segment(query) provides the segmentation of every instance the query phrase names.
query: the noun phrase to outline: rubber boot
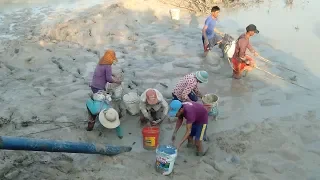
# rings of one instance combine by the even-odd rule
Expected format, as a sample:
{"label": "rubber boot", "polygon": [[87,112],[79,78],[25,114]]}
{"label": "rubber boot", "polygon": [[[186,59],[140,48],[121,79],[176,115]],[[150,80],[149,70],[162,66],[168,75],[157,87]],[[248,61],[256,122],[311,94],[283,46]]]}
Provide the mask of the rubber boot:
{"label": "rubber boot", "polygon": [[88,122],[88,125],[86,129],[88,131],[92,131],[94,126],[95,122]]}
{"label": "rubber boot", "polygon": [[88,131],[92,131],[94,127],[95,123],[96,116],[94,116],[89,113],[89,118],[88,125],[86,129]]}
{"label": "rubber boot", "polygon": [[116,133],[119,138],[122,139],[123,137],[123,132],[121,126],[120,128],[120,124],[116,129]]}

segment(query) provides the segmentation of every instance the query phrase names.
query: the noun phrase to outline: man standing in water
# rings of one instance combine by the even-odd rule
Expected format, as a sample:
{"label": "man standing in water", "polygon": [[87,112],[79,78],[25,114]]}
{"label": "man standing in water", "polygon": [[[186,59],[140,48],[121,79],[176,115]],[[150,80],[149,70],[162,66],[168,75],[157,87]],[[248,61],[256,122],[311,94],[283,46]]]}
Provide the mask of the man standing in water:
{"label": "man standing in water", "polygon": [[217,19],[219,15],[220,11],[220,8],[217,6],[213,6],[211,10],[211,13],[209,17],[205,20],[205,24],[202,30],[202,39],[204,50],[204,56],[207,56],[208,51],[214,47],[215,45],[219,44],[222,40],[221,36],[217,34],[223,34],[214,27],[216,27]]}
{"label": "man standing in water", "polygon": [[[186,120],[186,130],[185,134],[183,138],[177,146],[178,150],[184,142],[188,139],[188,143],[187,147],[193,147],[194,145],[195,144],[197,149],[196,154],[198,156],[204,156],[208,149],[208,147],[204,147],[202,141],[205,135],[206,129],[207,129],[208,119],[208,113],[207,111],[202,104],[195,102],[184,102],[182,103],[178,100],[174,100],[170,103],[170,107],[169,116],[174,117],[178,117],[178,120],[177,120],[175,129],[172,136],[172,141],[175,141],[176,134],[180,127],[181,127],[184,117]],[[195,139],[195,143],[194,142]]]}
{"label": "man standing in water", "polygon": [[238,39],[237,44],[236,42],[235,52],[232,59],[233,69],[233,77],[236,79],[240,79],[243,72],[245,72],[245,76],[247,72],[251,71],[256,65],[254,60],[250,56],[246,55],[246,51],[248,48],[250,52],[254,54],[254,56],[259,56],[259,54],[255,51],[251,45],[249,40],[254,34],[258,34],[259,32],[256,27],[255,25],[251,24],[246,27],[246,33],[241,35]]}

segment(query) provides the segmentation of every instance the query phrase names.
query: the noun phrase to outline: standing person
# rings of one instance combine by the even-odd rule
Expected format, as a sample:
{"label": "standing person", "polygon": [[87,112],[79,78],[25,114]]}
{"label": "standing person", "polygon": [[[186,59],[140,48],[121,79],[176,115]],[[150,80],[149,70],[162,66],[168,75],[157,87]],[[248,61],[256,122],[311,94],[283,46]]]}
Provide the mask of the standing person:
{"label": "standing person", "polygon": [[220,11],[220,8],[217,6],[213,6],[211,10],[211,14],[210,15],[205,21],[204,28],[203,26],[202,33],[202,39],[204,50],[204,56],[207,56],[208,51],[214,47],[215,45],[219,44],[222,40],[221,36],[217,34],[223,34],[214,27],[216,27],[217,19],[219,15]]}
{"label": "standing person", "polygon": [[179,81],[174,89],[172,94],[174,100],[179,100],[183,102],[188,101],[194,101],[194,102],[198,101],[198,97],[200,97],[201,99],[202,95],[200,91],[199,92],[198,84],[201,83],[207,83],[208,81],[208,73],[205,71],[197,71],[197,72],[186,75],[182,78]]}
{"label": "standing person", "polygon": [[143,92],[140,98],[140,106],[141,114],[140,119],[141,123],[145,121],[149,121],[152,125],[156,125],[160,123],[164,120],[167,119],[167,116],[169,108],[168,104],[163,97],[163,96],[157,89],[149,88]]}
{"label": "standing person", "polygon": [[112,64],[113,64],[118,61],[117,60],[115,52],[112,50],[107,50],[102,58],[100,59],[98,64],[95,69],[93,77],[92,82],[90,85],[91,88],[93,93],[95,93],[99,91],[100,90],[105,90],[106,83],[114,83],[121,84],[121,81],[116,79],[112,74]]}
{"label": "standing person", "polygon": [[259,54],[255,51],[251,45],[250,41],[249,41],[252,36],[259,33],[259,30],[257,30],[256,26],[252,24],[251,24],[246,27],[246,33],[240,35],[236,44],[235,51],[232,59],[233,69],[233,78],[238,79],[240,79],[243,72],[245,72],[245,76],[247,72],[252,70],[256,65],[254,60],[250,56],[246,55],[246,51],[248,48],[250,52],[254,54],[254,56],[259,56]]}
{"label": "standing person", "polygon": [[202,104],[195,102],[186,102],[182,103],[178,100],[174,100],[170,103],[170,107],[169,116],[174,117],[178,117],[178,120],[177,120],[175,129],[172,136],[172,140],[174,143],[176,136],[177,132],[181,126],[185,117],[186,121],[186,131],[184,136],[177,146],[178,150],[184,142],[188,139],[188,143],[187,147],[193,147],[195,140],[195,144],[197,149],[196,154],[197,156],[201,156],[205,155],[205,153],[209,149],[204,147],[202,142],[207,128],[208,120],[208,113],[207,111]]}

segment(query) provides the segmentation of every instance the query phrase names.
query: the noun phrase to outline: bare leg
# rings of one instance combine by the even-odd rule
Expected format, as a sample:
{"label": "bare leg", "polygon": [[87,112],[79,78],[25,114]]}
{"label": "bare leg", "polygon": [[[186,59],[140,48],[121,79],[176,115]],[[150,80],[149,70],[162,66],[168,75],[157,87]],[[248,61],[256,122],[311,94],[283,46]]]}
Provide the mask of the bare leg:
{"label": "bare leg", "polygon": [[88,119],[89,119],[87,128],[85,129],[88,131],[92,131],[95,124],[96,115],[92,115],[90,111],[88,110],[90,109],[87,109],[88,113]]}
{"label": "bare leg", "polygon": [[195,144],[197,149],[197,155],[201,155],[203,152],[202,141],[198,140],[195,140]]}
{"label": "bare leg", "polygon": [[206,57],[209,51],[205,51],[204,53],[204,57]]}
{"label": "bare leg", "polygon": [[239,63],[238,67],[235,68],[235,70],[233,70],[233,77],[236,79],[240,79],[241,77],[242,71],[240,71],[240,68],[241,64]]}
{"label": "bare leg", "polygon": [[194,146],[194,140],[192,136],[189,136],[188,138],[188,142],[187,147],[190,148]]}

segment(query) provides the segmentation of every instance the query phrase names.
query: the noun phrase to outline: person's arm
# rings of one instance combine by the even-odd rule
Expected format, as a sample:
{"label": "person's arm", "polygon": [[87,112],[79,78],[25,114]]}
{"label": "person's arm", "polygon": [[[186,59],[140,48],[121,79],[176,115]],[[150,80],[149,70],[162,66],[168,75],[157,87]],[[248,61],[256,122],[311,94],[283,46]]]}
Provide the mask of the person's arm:
{"label": "person's arm", "polygon": [[191,133],[192,125],[192,123],[188,123],[190,124],[186,124],[186,131],[184,136],[178,146],[178,150],[184,142],[186,141],[184,140],[187,140]]}
{"label": "person's arm", "polygon": [[202,94],[199,89],[197,85],[193,90],[194,90],[195,94],[199,97],[202,98]]}
{"label": "person's arm", "polygon": [[176,123],[175,129],[173,133],[173,136],[175,136],[177,132],[180,128],[183,122],[183,118],[181,118],[179,117]]}
{"label": "person's arm", "polygon": [[204,38],[205,44],[209,43],[208,42],[208,39],[206,33],[207,27],[208,29],[208,25],[209,23],[207,19],[205,22],[205,24],[202,30],[202,34]]}
{"label": "person's arm", "polygon": [[247,47],[251,53],[255,53],[256,52],[252,46],[250,42],[249,41]]}
{"label": "person's arm", "polygon": [[221,35],[219,36],[224,36],[224,33],[223,33],[216,28],[214,28],[214,31],[215,33]]}
{"label": "person's arm", "polygon": [[243,38],[238,40],[239,50],[239,58],[244,61],[246,61],[245,54],[247,47],[247,43],[245,39]]}
{"label": "person's arm", "polygon": [[114,79],[112,77],[112,71],[111,66],[106,66],[105,71],[105,73],[106,81],[110,83],[114,83]]}
{"label": "person's arm", "polygon": [[146,104],[145,102],[141,101],[140,102],[139,107],[144,117],[149,120],[152,120],[152,118],[151,114],[147,111]]}
{"label": "person's arm", "polygon": [[247,47],[251,53],[252,53],[256,56],[259,56],[258,52],[253,48],[250,42],[250,40],[247,46]]}

